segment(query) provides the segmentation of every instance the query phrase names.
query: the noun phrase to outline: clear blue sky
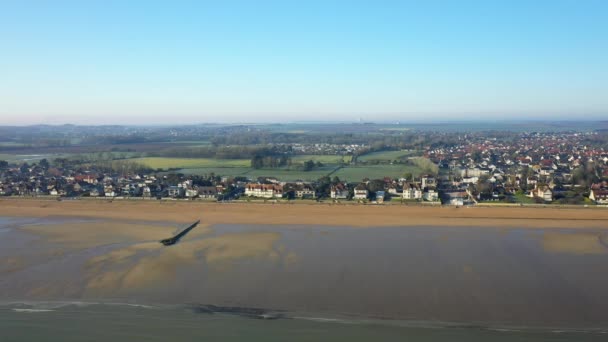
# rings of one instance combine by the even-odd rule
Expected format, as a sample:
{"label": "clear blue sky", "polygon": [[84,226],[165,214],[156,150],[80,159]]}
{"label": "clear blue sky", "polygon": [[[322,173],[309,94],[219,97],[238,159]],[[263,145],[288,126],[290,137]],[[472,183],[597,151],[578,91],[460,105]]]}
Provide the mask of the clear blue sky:
{"label": "clear blue sky", "polygon": [[608,1],[560,0],[410,1],[175,1],[42,1],[10,0],[0,2],[0,124],[57,123],[92,123],[262,121],[386,119],[413,120],[439,119],[580,118],[608,118]]}

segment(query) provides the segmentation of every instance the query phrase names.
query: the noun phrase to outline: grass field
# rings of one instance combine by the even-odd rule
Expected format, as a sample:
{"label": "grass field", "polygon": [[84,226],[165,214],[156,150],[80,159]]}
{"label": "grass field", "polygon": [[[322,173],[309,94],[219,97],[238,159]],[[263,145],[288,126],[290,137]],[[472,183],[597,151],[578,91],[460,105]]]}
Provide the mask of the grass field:
{"label": "grass field", "polygon": [[47,160],[51,161],[56,158],[62,158],[69,157],[69,154],[40,154],[22,155],[12,154],[0,153],[0,160],[4,160],[13,163],[19,163],[23,162],[34,163],[46,158]]}
{"label": "grass field", "polygon": [[343,162],[348,163],[352,160],[352,156],[328,155],[296,155],[291,158],[293,163],[304,163],[305,161],[312,160],[316,162],[319,161],[324,164],[338,164],[343,161]]}
{"label": "grass field", "polygon": [[293,181],[297,180],[312,181],[316,180],[330,173],[336,167],[330,166],[326,166],[321,168],[306,172],[298,170],[276,169],[255,169],[247,167],[214,167],[190,168],[180,169],[178,172],[186,174],[192,174],[201,175],[213,173],[217,175],[226,176],[242,176],[250,178],[254,180],[258,177],[275,177],[284,181]]}
{"label": "grass field", "polygon": [[416,176],[422,173],[422,169],[415,166],[403,165],[372,165],[368,166],[350,166],[342,168],[331,176],[336,176],[343,180],[350,182],[356,182],[361,180],[366,177],[372,179],[380,179],[384,177],[388,177],[397,178],[402,177],[406,173],[411,173]]}
{"label": "grass field", "polygon": [[179,168],[188,169],[201,168],[236,167],[245,168],[250,166],[250,160],[246,159],[225,159],[203,158],[175,158],[153,157],[147,157],[145,158],[137,158],[131,159],[131,161],[140,163],[154,169],[159,169]]}
{"label": "grass field", "polygon": [[532,204],[536,203],[534,199],[526,196],[523,194],[517,194],[513,196],[516,202],[517,203],[528,204]]}
{"label": "grass field", "polygon": [[364,162],[375,160],[382,161],[390,161],[397,160],[404,157],[414,155],[417,151],[405,150],[398,151],[386,151],[374,152],[360,156],[357,160]]}
{"label": "grass field", "polygon": [[[198,174],[200,175],[213,173],[217,175],[228,176],[244,176],[253,179],[263,176],[268,177],[275,177],[284,181],[293,181],[298,180],[313,181],[329,174],[336,169],[337,165],[327,165],[320,168],[308,171],[281,169],[255,169],[248,167],[222,167],[218,166],[200,167],[190,167],[182,168],[179,172],[186,174]],[[396,178],[401,177],[406,173],[411,173],[417,176],[424,171],[416,166],[400,165],[372,165],[370,166],[348,166],[341,168],[331,175],[350,182],[358,182],[364,178],[379,179],[386,176]]]}
{"label": "grass field", "polygon": [[336,168],[333,166],[325,166],[320,168],[316,168],[311,171],[292,170],[280,169],[251,169],[244,175],[253,179],[263,176],[264,177],[275,177],[281,180],[288,181],[302,180],[307,181],[313,181],[325,176]]}
{"label": "grass field", "polygon": [[250,171],[252,168],[244,167],[203,167],[199,168],[187,168],[179,169],[177,172],[183,173],[189,175],[208,175],[212,173],[216,175],[232,177],[237,176],[247,176],[246,173]]}

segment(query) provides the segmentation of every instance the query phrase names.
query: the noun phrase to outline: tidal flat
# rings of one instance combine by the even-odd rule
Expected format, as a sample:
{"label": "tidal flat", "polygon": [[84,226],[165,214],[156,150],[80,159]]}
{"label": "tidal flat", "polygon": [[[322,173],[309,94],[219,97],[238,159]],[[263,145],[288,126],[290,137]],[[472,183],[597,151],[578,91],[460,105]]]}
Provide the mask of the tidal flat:
{"label": "tidal flat", "polygon": [[267,309],[283,312],[289,317],[305,315],[359,319],[438,322],[487,326],[605,329],[608,319],[608,249],[605,243],[608,230],[595,228],[581,229],[530,229],[507,227],[452,227],[426,226],[353,228],[345,226],[291,225],[201,224],[173,246],[164,246],[157,241],[176,233],[180,223],[82,218],[31,218],[3,217],[0,224],[0,302],[84,301],[174,305],[197,304]]}

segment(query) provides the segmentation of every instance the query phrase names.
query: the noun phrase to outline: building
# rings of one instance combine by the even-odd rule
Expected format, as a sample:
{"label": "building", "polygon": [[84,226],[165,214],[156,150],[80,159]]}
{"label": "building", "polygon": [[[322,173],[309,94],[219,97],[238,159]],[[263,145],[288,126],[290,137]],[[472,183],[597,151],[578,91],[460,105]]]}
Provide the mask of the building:
{"label": "building", "polygon": [[384,202],[384,200],[386,193],[383,191],[377,191],[375,195],[375,199],[376,203],[380,203],[379,204]]}
{"label": "building", "polygon": [[193,188],[188,188],[186,189],[185,190],[185,196],[188,198],[194,198],[198,196],[199,191],[197,189]]}
{"label": "building", "polygon": [[429,175],[425,175],[421,177],[421,186],[422,188],[433,187],[433,188],[436,187],[437,183],[435,178],[432,176]]}
{"label": "building", "polygon": [[608,190],[604,189],[593,189],[595,190],[591,190],[589,197],[591,200],[598,204],[608,204]]}
{"label": "building", "polygon": [[447,192],[443,192],[442,200],[444,204],[457,206],[461,206],[465,204],[465,202],[469,195],[468,195],[466,191],[445,191]]}
{"label": "building", "polygon": [[297,186],[295,190],[295,197],[298,198],[316,198],[316,192],[314,188],[311,185],[307,184],[304,184]]}
{"label": "building", "polygon": [[406,183],[403,187],[402,198],[408,200],[421,199],[422,197],[422,192],[420,188],[417,184],[410,183]]}
{"label": "building", "polygon": [[539,186],[533,191],[533,195],[536,197],[541,199],[546,202],[551,202],[553,199],[553,194],[551,190],[548,186],[544,185],[545,186]]}
{"label": "building", "polygon": [[214,186],[202,186],[198,188],[198,196],[203,199],[217,199],[218,195],[218,191],[216,187]]}
{"label": "building", "polygon": [[118,196],[118,194],[115,190],[113,186],[109,185],[111,186],[106,186],[104,187],[104,191],[105,197],[114,197]]}
{"label": "building", "polygon": [[339,183],[331,186],[330,193],[330,197],[333,199],[344,199],[348,198],[349,193],[347,188],[343,183]]}
{"label": "building", "polygon": [[437,201],[439,200],[439,196],[438,192],[433,189],[427,189],[423,194],[422,196],[425,201],[429,201],[432,202]]}
{"label": "building", "polygon": [[167,188],[168,194],[168,196],[174,198],[183,197],[185,193],[185,189],[183,187],[179,186],[169,186],[168,190]]}
{"label": "building", "polygon": [[365,185],[366,184],[359,184],[354,190],[354,196],[353,198],[357,200],[363,200],[368,198],[368,191]]}
{"label": "building", "polygon": [[245,188],[245,196],[264,198],[279,198],[283,196],[283,186],[275,184],[262,184],[248,183]]}

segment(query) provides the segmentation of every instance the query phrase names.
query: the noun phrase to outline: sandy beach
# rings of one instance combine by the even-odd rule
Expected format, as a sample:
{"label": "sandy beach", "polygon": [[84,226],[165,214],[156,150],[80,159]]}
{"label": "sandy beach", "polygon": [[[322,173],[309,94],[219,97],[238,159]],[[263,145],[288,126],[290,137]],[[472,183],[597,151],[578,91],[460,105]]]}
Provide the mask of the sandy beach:
{"label": "sandy beach", "polygon": [[608,209],[600,208],[571,208],[489,207],[434,207],[391,205],[284,204],[240,203],[209,203],[177,201],[79,200],[64,201],[21,199],[0,199],[0,215],[19,217],[73,217],[172,222],[188,222],[199,218],[206,224],[310,225],[365,227],[410,226],[481,227],[542,228],[605,228],[608,221]]}

